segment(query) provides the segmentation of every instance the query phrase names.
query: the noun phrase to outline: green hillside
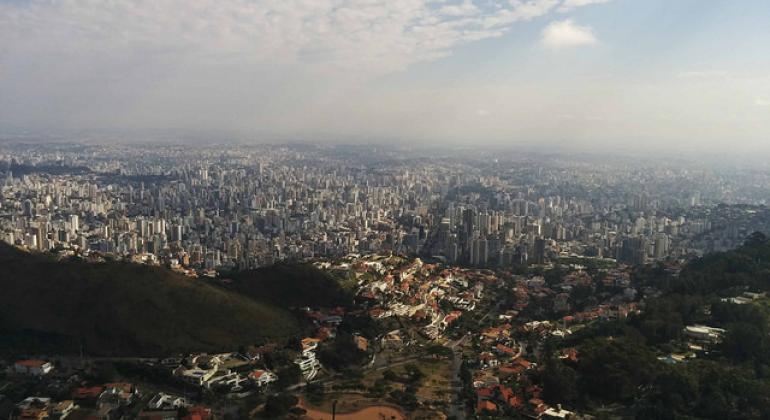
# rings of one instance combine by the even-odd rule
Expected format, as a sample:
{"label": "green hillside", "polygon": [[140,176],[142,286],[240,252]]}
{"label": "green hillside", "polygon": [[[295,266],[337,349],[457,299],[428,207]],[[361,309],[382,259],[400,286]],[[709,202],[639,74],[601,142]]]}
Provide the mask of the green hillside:
{"label": "green hillside", "polygon": [[80,261],[57,261],[45,255],[29,254],[2,244],[0,252],[0,352],[20,351],[39,352],[53,349],[74,352],[79,351],[81,343],[86,353],[100,355],[159,355],[177,351],[233,349],[242,344],[250,344],[261,338],[283,338],[298,332],[298,324],[291,314],[278,307],[208,284],[204,281],[187,278],[162,268],[115,262],[93,264]]}
{"label": "green hillside", "polygon": [[269,302],[286,308],[307,306],[314,307],[330,307],[339,305],[343,306],[352,303],[352,296],[341,287],[339,280],[332,275],[309,264],[281,263],[276,265],[235,273],[232,277],[235,282],[234,289],[245,295],[261,301]]}
{"label": "green hillside", "polygon": [[[618,321],[597,322],[562,341],[552,340],[546,347],[553,350],[559,347],[577,347],[579,359],[576,363],[563,362],[550,354],[541,377],[546,387],[545,400],[554,403],[563,403],[585,412],[606,413],[607,407],[617,407],[617,414],[625,418],[654,419],[736,419],[767,418],[770,411],[770,298],[764,295],[748,303],[738,304],[724,300],[748,292],[770,292],[770,240],[761,234],[753,234],[741,248],[708,255],[687,265],[677,277],[655,268],[641,274],[647,283],[661,288],[663,293],[658,297],[646,299],[642,314]],[[723,339],[706,352],[692,351],[683,332],[686,325],[706,325],[724,329]],[[688,354],[694,357],[680,361],[666,358],[673,354]]]}

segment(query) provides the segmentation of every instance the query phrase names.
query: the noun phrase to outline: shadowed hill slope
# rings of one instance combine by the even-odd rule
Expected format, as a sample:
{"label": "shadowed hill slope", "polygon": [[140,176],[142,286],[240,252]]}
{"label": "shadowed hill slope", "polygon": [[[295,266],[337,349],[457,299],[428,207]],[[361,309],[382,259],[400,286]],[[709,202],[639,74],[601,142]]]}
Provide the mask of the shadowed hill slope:
{"label": "shadowed hill slope", "polygon": [[307,306],[314,307],[321,307],[344,306],[352,302],[352,295],[341,287],[339,280],[332,275],[309,264],[287,263],[280,263],[275,265],[236,273],[233,274],[234,289],[243,294],[258,300],[272,303],[286,308]]}
{"label": "shadowed hill slope", "polygon": [[86,353],[98,355],[161,355],[169,352],[235,349],[238,345],[254,343],[258,338],[282,338],[298,333],[298,323],[291,314],[277,306],[208,284],[204,281],[187,278],[162,268],[115,262],[91,264],[80,261],[57,261],[46,255],[30,254],[0,243],[0,343],[0,351],[41,352],[45,351],[78,352],[82,344]]}

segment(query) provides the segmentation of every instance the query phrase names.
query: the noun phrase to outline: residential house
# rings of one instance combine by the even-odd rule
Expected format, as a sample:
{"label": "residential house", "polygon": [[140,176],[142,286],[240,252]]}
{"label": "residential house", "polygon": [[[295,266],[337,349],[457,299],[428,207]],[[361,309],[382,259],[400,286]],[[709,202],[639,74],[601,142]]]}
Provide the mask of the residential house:
{"label": "residential house", "polygon": [[265,370],[255,370],[248,375],[248,376],[257,386],[262,387],[267,385],[270,383],[277,381],[278,377],[273,373],[269,371]]}
{"label": "residential house", "polygon": [[99,397],[105,389],[100,386],[92,386],[90,387],[79,387],[73,390],[72,397],[75,402],[80,405],[95,406]]}
{"label": "residential house", "polygon": [[131,383],[110,383],[105,385],[104,390],[100,395],[97,402],[97,406],[101,408],[106,406],[115,408],[131,404],[135,399],[137,392],[136,388]]}
{"label": "residential house", "polygon": [[181,397],[163,393],[159,393],[152,397],[152,398],[148,404],[148,407],[152,410],[176,410],[182,407],[186,407],[190,405],[186,398]]}
{"label": "residential house", "polygon": [[13,370],[14,373],[21,374],[36,376],[43,376],[47,374],[52,371],[54,367],[52,363],[46,361],[40,360],[19,360],[14,363]]}
{"label": "residential house", "polygon": [[213,419],[212,409],[202,406],[194,406],[186,409],[186,414],[180,420],[208,420]]}
{"label": "residential house", "polygon": [[539,418],[544,419],[570,419],[576,417],[576,413],[563,409],[560,404],[556,408],[552,407],[547,408],[546,410],[541,413]]}
{"label": "residential house", "polygon": [[50,409],[52,419],[64,419],[68,417],[77,407],[73,400],[65,400],[54,404]]}

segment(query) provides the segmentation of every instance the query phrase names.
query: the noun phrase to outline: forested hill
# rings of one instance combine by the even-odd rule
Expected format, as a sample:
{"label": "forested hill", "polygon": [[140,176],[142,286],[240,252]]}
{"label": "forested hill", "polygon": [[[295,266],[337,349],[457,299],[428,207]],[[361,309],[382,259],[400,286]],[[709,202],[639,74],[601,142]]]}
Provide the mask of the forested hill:
{"label": "forested hill", "polygon": [[760,233],[754,233],[747,240],[744,246],[727,252],[711,254],[693,262],[683,270],[679,278],[674,281],[669,288],[671,292],[690,294],[710,294],[714,293],[725,294],[748,288],[757,291],[770,291],[770,242],[766,236]]}
{"label": "forested hill", "polygon": [[288,337],[299,332],[298,321],[281,305],[275,305],[265,300],[256,300],[233,291],[211,285],[202,280],[191,279],[162,268],[117,262],[89,263],[77,260],[57,261],[48,255],[27,253],[0,243],[0,351],[5,353],[78,352],[82,348],[91,355],[163,355],[169,352],[219,350],[232,349],[264,339]]}
{"label": "forested hill", "polygon": [[[542,373],[547,399],[554,403],[564,403],[583,411],[599,414],[614,414],[638,418],[662,419],[685,418],[736,419],[767,418],[770,414],[770,300],[760,295],[751,295],[754,299],[739,305],[728,300],[748,292],[770,292],[770,241],[761,234],[753,234],[741,248],[728,252],[709,255],[688,265],[678,277],[671,278],[661,270],[654,270],[649,282],[664,288],[660,297],[647,299],[642,314],[622,321],[601,322],[584,329],[565,340],[549,342],[547,347],[555,354],[562,347],[576,347],[579,354],[578,362],[566,362],[550,356]],[[726,330],[720,341],[702,351],[693,350],[683,331],[686,325],[705,325]],[[682,360],[673,360],[672,355],[684,356]]]}
{"label": "forested hill", "polygon": [[331,274],[317,268],[310,264],[290,263],[279,263],[274,265],[235,273],[231,276],[234,280],[233,289],[243,294],[258,300],[267,302],[287,308],[309,307],[322,307],[345,306],[352,303],[352,295],[341,287],[340,281]]}

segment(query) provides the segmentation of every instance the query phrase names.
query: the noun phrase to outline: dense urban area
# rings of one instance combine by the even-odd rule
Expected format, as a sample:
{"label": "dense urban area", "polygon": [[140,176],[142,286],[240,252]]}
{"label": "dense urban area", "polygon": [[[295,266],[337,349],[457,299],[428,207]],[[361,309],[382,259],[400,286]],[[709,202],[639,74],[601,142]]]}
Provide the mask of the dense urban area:
{"label": "dense urban area", "polygon": [[701,163],[680,159],[454,149],[413,149],[383,146],[108,145],[56,143],[0,144],[0,274],[5,292],[0,299],[0,419],[236,419],[243,418],[354,419],[617,418],[760,418],[770,412],[770,243],[763,233],[770,232],[770,169]]}

